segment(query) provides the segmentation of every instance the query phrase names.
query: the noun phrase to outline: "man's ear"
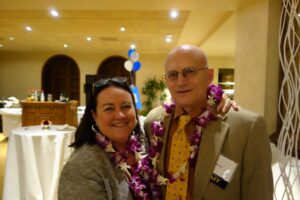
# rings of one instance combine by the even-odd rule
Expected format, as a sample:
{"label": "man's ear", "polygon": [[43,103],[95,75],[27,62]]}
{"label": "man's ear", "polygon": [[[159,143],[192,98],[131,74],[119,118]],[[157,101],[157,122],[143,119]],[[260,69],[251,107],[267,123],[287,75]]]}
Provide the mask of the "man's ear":
{"label": "man's ear", "polygon": [[208,68],[208,84],[211,84],[214,78],[214,69],[212,68]]}

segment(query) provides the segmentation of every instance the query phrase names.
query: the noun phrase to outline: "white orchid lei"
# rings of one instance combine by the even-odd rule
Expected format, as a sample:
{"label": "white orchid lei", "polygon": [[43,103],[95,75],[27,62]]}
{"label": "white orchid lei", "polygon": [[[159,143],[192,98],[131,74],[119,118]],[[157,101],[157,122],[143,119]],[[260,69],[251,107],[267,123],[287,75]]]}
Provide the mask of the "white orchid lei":
{"label": "white orchid lei", "polygon": [[[133,133],[130,137],[126,145],[126,151],[116,151],[114,148],[110,139],[102,134],[96,131],[96,141],[99,146],[105,150],[105,152],[109,153],[110,157],[114,164],[116,168],[118,168],[125,173],[129,180],[129,184],[130,188],[133,192],[135,199],[142,200],[146,200],[151,199],[149,195],[148,185],[143,179],[139,172],[138,167],[139,164],[142,160],[141,152],[142,150],[142,146],[139,140],[138,136]],[[134,153],[135,158],[138,163],[133,169],[127,164],[126,160],[128,157],[129,153]]]}
{"label": "white orchid lei", "polygon": [[[207,108],[204,113],[194,119],[196,125],[193,134],[189,137],[190,145],[190,154],[188,160],[181,166],[177,172],[167,174],[167,177],[164,177],[159,173],[157,168],[158,162],[163,145],[162,138],[165,132],[163,120],[152,122],[151,128],[153,133],[147,155],[143,157],[141,156],[142,146],[139,139],[139,135],[132,134],[127,142],[126,151],[121,152],[114,149],[110,139],[100,133],[97,133],[96,142],[97,140],[98,145],[111,155],[111,158],[116,167],[123,171],[129,178],[129,186],[133,193],[135,199],[140,200],[161,199],[161,186],[165,185],[169,182],[171,183],[181,177],[181,174],[185,172],[188,164],[192,167],[195,166],[200,144],[202,133],[202,129],[211,121],[215,120],[216,118],[212,111],[212,107],[221,101],[223,92],[220,86],[210,85],[207,90],[208,102]],[[128,157],[128,153],[134,153],[137,164],[132,168],[125,162]],[[172,114],[175,108],[175,104],[165,105],[163,106],[167,114]]]}

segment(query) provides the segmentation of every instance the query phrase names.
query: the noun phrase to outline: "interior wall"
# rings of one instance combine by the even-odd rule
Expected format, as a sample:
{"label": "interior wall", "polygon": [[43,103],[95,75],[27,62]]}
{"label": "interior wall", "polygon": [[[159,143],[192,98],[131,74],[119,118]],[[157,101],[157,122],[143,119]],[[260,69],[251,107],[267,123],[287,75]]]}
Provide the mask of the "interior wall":
{"label": "interior wall", "polygon": [[[29,89],[41,89],[41,79],[42,69],[47,59],[57,54],[57,53],[48,52],[44,53],[35,53],[13,52],[0,52],[0,98],[7,98],[11,96],[14,96],[19,99],[26,99]],[[81,105],[85,105],[85,95],[83,86],[85,82],[85,74],[96,74],[99,64],[110,55],[67,53],[66,54],[74,59],[78,65],[80,70],[80,99]],[[164,55],[141,55],[140,60],[142,66],[140,70],[136,72],[137,84],[138,88],[141,90],[143,82],[148,77],[163,75],[163,69]],[[125,54],[121,56],[127,57]]]}
{"label": "interior wall", "polygon": [[[7,98],[11,96],[15,96],[19,99],[25,99],[30,89],[41,89],[41,79],[42,69],[47,59],[57,54],[52,52],[36,53],[12,52],[0,52],[0,98]],[[147,78],[154,77],[162,77],[164,73],[164,66],[165,54],[144,54],[146,55],[141,55],[139,60],[142,64],[140,70],[136,72],[136,83],[139,90],[141,92],[143,84]],[[99,65],[103,60],[111,55],[67,53],[63,53],[74,59],[78,65],[80,70],[80,101],[81,105],[85,105],[85,95],[83,86],[85,82],[85,74],[95,74]],[[217,77],[218,69],[220,67],[232,67],[234,64],[234,58],[218,57],[209,57],[209,63],[211,67],[214,67],[215,71],[215,77]],[[142,102],[145,98],[141,93]],[[126,55],[120,55],[126,57]]]}
{"label": "interior wall", "polygon": [[209,67],[213,68],[214,70],[214,76],[213,83],[218,83],[218,77],[219,69],[222,68],[235,68],[235,58],[233,57],[224,57],[208,56],[208,63]]}
{"label": "interior wall", "polygon": [[39,89],[41,84],[41,67],[50,55],[48,54],[38,54],[16,53],[5,53],[1,52],[0,57],[0,98],[6,98],[12,96],[16,96],[19,100],[25,98],[29,89],[33,89],[34,88]]}
{"label": "interior wall", "polygon": [[235,100],[243,107],[258,113],[264,116],[267,124],[268,133],[272,135],[276,130],[278,91],[278,77],[279,71],[278,44],[279,24],[280,8],[280,1],[276,0],[254,0],[252,1],[248,1],[237,13],[236,53],[235,88]]}
{"label": "interior wall", "polygon": [[141,61],[142,65],[141,69],[137,72],[136,81],[138,82],[136,82],[141,95],[141,100],[142,102],[147,98],[141,94],[142,88],[147,78],[152,78],[154,77],[159,78],[163,78],[164,73],[164,63],[166,55],[167,54],[146,54],[148,55],[143,54],[145,55],[140,55],[140,59],[139,60]]}

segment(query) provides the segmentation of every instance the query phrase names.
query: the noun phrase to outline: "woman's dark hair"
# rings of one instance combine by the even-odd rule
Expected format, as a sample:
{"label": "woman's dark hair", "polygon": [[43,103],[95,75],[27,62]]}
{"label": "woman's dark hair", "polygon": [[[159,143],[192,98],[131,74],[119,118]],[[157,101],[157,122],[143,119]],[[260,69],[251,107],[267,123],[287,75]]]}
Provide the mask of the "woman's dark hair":
{"label": "woman's dark hair", "polygon": [[93,91],[88,103],[87,103],[85,111],[80,123],[75,133],[75,141],[69,146],[76,148],[80,147],[81,146],[86,143],[91,145],[96,143],[95,137],[96,133],[92,130],[92,126],[96,124],[92,116],[92,112],[97,110],[96,109],[97,103],[97,98],[98,94],[106,88],[113,86],[120,88],[126,91],[131,95],[135,111],[136,112],[137,124],[134,130],[136,134],[141,134],[141,130],[139,122],[138,115],[133,94],[132,93],[125,77],[115,77],[111,78],[108,78],[100,79],[93,84]]}

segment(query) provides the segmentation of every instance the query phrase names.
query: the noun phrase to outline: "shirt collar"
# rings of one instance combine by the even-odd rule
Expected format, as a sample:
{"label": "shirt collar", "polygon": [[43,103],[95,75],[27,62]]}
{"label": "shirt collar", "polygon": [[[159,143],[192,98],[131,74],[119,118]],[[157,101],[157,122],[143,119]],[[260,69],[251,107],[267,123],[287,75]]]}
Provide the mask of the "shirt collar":
{"label": "shirt collar", "polygon": [[175,103],[175,106],[174,119],[178,119],[179,116],[184,115],[188,115],[192,118],[194,118],[198,116],[204,112],[204,109],[196,109],[197,108],[201,108],[201,105],[200,104],[196,106],[195,105],[195,109],[192,109],[193,110],[189,113],[186,112],[182,107],[178,106]]}

